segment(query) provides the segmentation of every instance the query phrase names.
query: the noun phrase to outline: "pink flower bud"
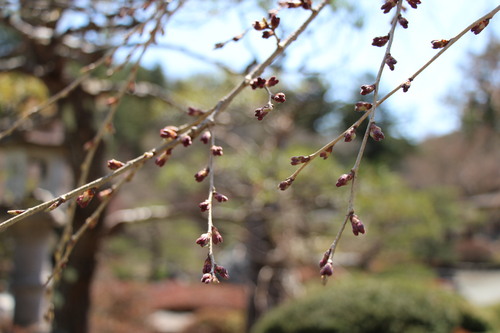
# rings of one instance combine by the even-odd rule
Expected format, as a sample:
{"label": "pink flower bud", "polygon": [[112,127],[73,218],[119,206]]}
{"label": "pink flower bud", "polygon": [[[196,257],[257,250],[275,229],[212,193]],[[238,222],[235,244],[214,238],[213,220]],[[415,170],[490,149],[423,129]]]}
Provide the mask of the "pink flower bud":
{"label": "pink flower bud", "polygon": [[208,257],[206,258],[203,266],[202,273],[210,273],[212,269],[212,262],[210,256],[206,256]]}
{"label": "pink flower bud", "polygon": [[375,125],[375,123],[371,123],[370,126],[370,133],[369,133],[373,140],[378,141],[380,141],[384,139],[385,138],[384,134],[379,126]]}
{"label": "pink flower bud", "polygon": [[325,160],[329,157],[333,150],[333,146],[330,146],[320,153],[320,157],[324,159]]}
{"label": "pink flower bud", "polygon": [[324,267],[327,263],[330,258],[331,252],[333,250],[329,249],[324,253],[324,254],[322,258],[319,263],[320,268]]}
{"label": "pink flower bud", "polygon": [[122,167],[124,164],[123,162],[113,159],[107,161],[107,167],[111,170],[116,170]]}
{"label": "pink flower bud", "polygon": [[365,229],[364,225],[357,215],[353,214],[349,216],[351,217],[350,218],[353,234],[357,237],[359,233],[364,234],[365,234]]}
{"label": "pink flower bud", "polygon": [[384,13],[386,13],[390,12],[391,9],[397,5],[397,1],[395,0],[386,0],[386,1],[381,8],[383,11],[384,9]]}
{"label": "pink flower bud", "polygon": [[278,187],[279,187],[279,189],[283,191],[287,189],[293,183],[294,179],[295,178],[287,178],[287,179],[281,182],[280,183]]}
{"label": "pink flower bud", "polygon": [[449,42],[449,40],[444,40],[445,39],[441,40],[432,40],[431,42],[433,50],[434,49],[439,49],[445,47]]}
{"label": "pink flower bud", "polygon": [[363,95],[367,95],[374,91],[375,89],[375,84],[371,84],[373,85],[362,85],[361,88],[360,94]]}
{"label": "pink flower bud", "polygon": [[320,270],[320,274],[323,278],[325,277],[332,276],[333,274],[333,266],[331,262],[327,262]]}
{"label": "pink flower bud", "polygon": [[349,142],[353,141],[356,137],[356,126],[352,126],[344,135],[344,140],[345,142]]}
{"label": "pink flower bud", "polygon": [[284,93],[281,92],[276,94],[273,97],[274,101],[278,102],[279,103],[284,103],[286,101],[286,97]]}
{"label": "pink flower bud", "polygon": [[269,112],[269,109],[261,108],[257,108],[255,111],[255,116],[259,121],[263,119]]}
{"label": "pink flower bud", "polygon": [[223,148],[221,146],[217,146],[213,145],[211,148],[212,155],[217,156],[222,156],[223,154]]}
{"label": "pink flower bud", "polygon": [[360,112],[362,112],[367,111],[371,109],[373,105],[371,103],[362,101],[360,101],[355,104],[355,111]]}
{"label": "pink flower bud", "polygon": [[209,210],[211,206],[210,201],[206,200],[202,202],[198,205],[202,213],[203,212],[207,211]]}
{"label": "pink flower bud", "polygon": [[208,284],[212,282],[216,282],[214,280],[214,276],[210,273],[204,273],[201,279],[202,284],[203,283]]}
{"label": "pink flower bud", "polygon": [[225,279],[229,279],[229,275],[227,269],[222,266],[216,265],[215,268],[215,272],[221,277]]}
{"label": "pink flower bud", "polygon": [[208,176],[209,172],[210,171],[208,167],[205,168],[197,172],[194,176],[197,182],[201,182]]}
{"label": "pink flower bud", "polygon": [[210,131],[206,131],[201,135],[200,140],[201,141],[205,144],[209,144],[208,143],[211,139],[211,133]]}
{"label": "pink flower bud", "polygon": [[405,29],[409,28],[408,27],[408,22],[409,24],[408,20],[400,15],[398,17],[398,23]]}
{"label": "pink flower bud", "polygon": [[174,126],[167,126],[160,130],[160,135],[162,138],[169,139],[176,139],[178,135],[177,130],[178,132],[178,128]]}
{"label": "pink flower bud", "polygon": [[220,233],[217,228],[213,226],[212,229],[212,240],[214,244],[218,244],[223,242],[223,239]]}
{"label": "pink flower bud", "polygon": [[384,36],[378,37],[373,38],[372,45],[374,46],[381,47],[385,45],[388,41],[389,39],[389,35]]}
{"label": "pink flower bud", "polygon": [[417,5],[422,3],[421,2],[420,0],[407,0],[408,3],[412,8],[417,9]]}
{"label": "pink flower bud", "polygon": [[210,239],[210,235],[207,233],[202,233],[199,238],[195,241],[197,243],[195,244],[199,244],[202,247],[204,247],[208,245]]}
{"label": "pink flower bud", "polygon": [[214,196],[215,200],[217,200],[219,202],[225,202],[229,200],[227,196],[224,195],[217,192],[214,192]]}
{"label": "pink flower bud", "polygon": [[387,54],[387,56],[385,60],[386,65],[387,64],[391,71],[392,71],[396,68],[394,66],[397,62],[395,58],[390,54]]}
{"label": "pink flower bud", "polygon": [[354,178],[354,173],[351,171],[350,173],[341,175],[338,179],[336,185],[338,187],[344,186],[347,185],[348,182]]}
{"label": "pink flower bud", "polygon": [[185,148],[186,147],[187,147],[191,145],[192,144],[192,140],[190,136],[188,135],[183,135],[181,138],[181,142]]}
{"label": "pink flower bud", "polygon": [[308,162],[309,160],[310,162],[310,156],[295,156],[291,157],[291,165],[296,165]]}
{"label": "pink flower bud", "polygon": [[260,77],[256,77],[250,84],[251,86],[254,90],[258,88],[264,88],[266,84],[266,80]]}
{"label": "pink flower bud", "polygon": [[267,81],[266,85],[269,87],[271,87],[276,85],[280,82],[279,81],[275,76],[271,76],[273,77],[270,77]]}
{"label": "pink flower bud", "polygon": [[488,19],[483,20],[477,24],[473,27],[472,26],[471,30],[476,36],[478,34],[489,24],[490,18],[486,18]]}

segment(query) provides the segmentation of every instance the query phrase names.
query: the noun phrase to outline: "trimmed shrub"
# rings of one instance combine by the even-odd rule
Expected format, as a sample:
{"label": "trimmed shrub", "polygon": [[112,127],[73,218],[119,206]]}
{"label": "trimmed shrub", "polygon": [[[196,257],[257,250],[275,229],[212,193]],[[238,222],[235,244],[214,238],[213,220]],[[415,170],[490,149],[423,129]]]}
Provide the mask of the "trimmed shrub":
{"label": "trimmed shrub", "polygon": [[456,296],[433,287],[421,285],[413,285],[403,282],[357,279],[347,282],[338,282],[334,281],[320,293],[299,300],[293,301],[275,309],[262,318],[255,326],[251,333],[387,333],[431,333],[450,333],[460,328],[472,332],[484,332],[488,330],[488,325],[482,318],[478,317],[464,301]]}

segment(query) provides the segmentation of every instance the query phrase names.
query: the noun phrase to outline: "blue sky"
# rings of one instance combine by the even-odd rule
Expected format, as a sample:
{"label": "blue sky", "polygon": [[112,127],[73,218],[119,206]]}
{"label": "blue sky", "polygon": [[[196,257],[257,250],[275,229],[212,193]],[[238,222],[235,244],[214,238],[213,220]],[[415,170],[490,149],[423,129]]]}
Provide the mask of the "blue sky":
{"label": "blue sky", "polygon": [[[282,63],[292,77],[303,71],[316,72],[331,85],[330,98],[335,99],[351,98],[353,90],[359,87],[359,77],[368,72],[375,74],[378,69],[384,49],[371,46],[372,37],[385,35],[389,29],[390,14],[384,15],[380,9],[382,1],[365,0],[355,2],[360,6],[356,12],[341,11],[334,16],[326,9],[311,26],[309,32],[288,50],[286,58]],[[500,37],[500,14],[497,15],[480,35],[467,34],[414,81],[408,93],[399,92],[390,99],[388,105],[396,120],[400,134],[417,141],[426,137],[445,134],[457,129],[459,122],[457,107],[446,102],[446,98],[463,82],[463,76],[460,67],[466,64],[471,53],[477,53],[483,50],[490,34]],[[239,5],[221,6],[218,13],[206,12],[203,2],[195,0],[188,3],[169,24],[166,35],[159,40],[160,44],[174,45],[186,48],[204,56],[218,61],[237,71],[241,70],[254,58],[262,60],[273,50],[274,40],[262,40],[258,31],[250,31],[239,43],[230,43],[222,49],[214,50],[214,44],[228,39],[240,33],[254,21],[262,18],[265,13],[255,8],[254,1],[244,1]],[[437,52],[431,46],[430,41],[434,39],[449,39],[475,20],[498,5],[498,0],[467,1],[445,0],[434,1],[424,0],[417,10],[410,8],[404,15],[409,21],[409,28],[396,30],[392,54],[398,61],[394,73],[386,69],[380,86],[387,91],[401,83]],[[217,68],[167,48],[158,48],[147,53],[144,64],[160,64],[169,78],[180,79],[199,73],[217,73]],[[305,19],[307,13],[299,8],[280,11],[283,37]],[[364,26],[358,29],[352,24],[361,18]],[[299,67],[306,64],[305,70]]]}

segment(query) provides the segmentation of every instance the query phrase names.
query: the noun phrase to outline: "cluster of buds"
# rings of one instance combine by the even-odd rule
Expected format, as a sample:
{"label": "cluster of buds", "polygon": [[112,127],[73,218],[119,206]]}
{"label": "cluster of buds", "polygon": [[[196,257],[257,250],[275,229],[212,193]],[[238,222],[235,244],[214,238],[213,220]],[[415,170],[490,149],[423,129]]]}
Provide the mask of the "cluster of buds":
{"label": "cluster of buds", "polygon": [[391,71],[392,71],[396,68],[394,66],[397,62],[395,58],[389,53],[386,57],[385,62],[387,64]]}
{"label": "cluster of buds", "polygon": [[372,138],[372,139],[376,141],[380,141],[384,139],[385,137],[385,136],[380,127],[378,126],[373,122],[370,125],[369,130],[369,134]]}
{"label": "cluster of buds", "polygon": [[286,97],[284,93],[280,92],[278,93],[273,96],[273,100],[279,103],[284,103],[286,101]]}
{"label": "cluster of buds", "polygon": [[207,167],[204,168],[196,173],[194,176],[195,180],[198,182],[202,182],[208,175],[210,171],[211,170]]}
{"label": "cluster of buds", "polygon": [[278,186],[280,190],[284,191],[285,190],[292,185],[292,184],[295,179],[293,178],[287,178],[287,179],[281,182],[280,183]]}
{"label": "cluster of buds", "polygon": [[308,162],[310,161],[310,156],[294,156],[292,157],[291,158],[291,165],[296,165]]}
{"label": "cluster of buds", "polygon": [[386,0],[386,1],[382,6],[381,8],[385,14],[390,12],[392,8],[394,8],[397,4],[397,0]]}
{"label": "cluster of buds", "polygon": [[220,146],[212,145],[210,149],[213,156],[222,156],[223,154],[223,148]]}
{"label": "cluster of buds", "polygon": [[204,233],[200,235],[200,237],[196,239],[195,243],[203,247],[207,246],[211,239],[214,244],[218,244],[223,242],[223,238],[220,233],[216,227],[212,226],[211,232]]}
{"label": "cluster of buds", "polygon": [[273,105],[269,103],[264,106],[256,109],[255,109],[254,113],[256,118],[260,121],[273,109]]}
{"label": "cluster of buds", "polygon": [[162,167],[168,160],[172,153],[172,148],[169,149],[163,152],[155,159],[155,163],[157,166]]}
{"label": "cluster of buds", "polygon": [[78,205],[82,208],[83,208],[87,207],[90,202],[95,195],[97,190],[98,189],[94,187],[85,191],[79,196],[78,196],[76,201]]}
{"label": "cluster of buds", "polygon": [[390,36],[389,34],[385,36],[382,36],[373,38],[372,45],[375,46],[380,47],[384,46],[389,40]]}
{"label": "cluster of buds", "polygon": [[116,170],[124,166],[124,163],[120,161],[113,159],[107,161],[107,167],[111,170]]}
{"label": "cluster of buds", "polygon": [[444,48],[449,42],[449,40],[444,40],[445,39],[441,40],[433,40],[431,41],[432,47],[433,49],[437,49]]}
{"label": "cluster of buds", "polygon": [[355,111],[360,112],[362,112],[367,111],[371,109],[373,105],[371,103],[362,101],[360,101],[355,104]]}
{"label": "cluster of buds", "polygon": [[342,174],[338,179],[336,185],[336,187],[339,187],[347,185],[347,183],[353,179],[354,177],[354,173],[352,170],[350,173]]}
{"label": "cluster of buds", "polygon": [[364,225],[361,220],[360,220],[356,214],[351,214],[349,217],[351,223],[352,229],[354,235],[357,236],[361,233],[361,234],[365,234],[365,229]]}
{"label": "cluster of buds", "polygon": [[486,18],[488,19],[483,20],[477,24],[473,27],[472,26],[471,30],[476,36],[478,34],[489,24],[490,18]]}
{"label": "cluster of buds", "polygon": [[263,31],[262,35],[263,36],[261,37],[266,39],[274,35],[275,35],[275,29],[279,26],[280,20],[281,19],[277,17],[276,12],[271,12],[269,13],[269,17],[268,19],[264,18],[260,21],[255,21],[253,24],[253,28],[258,31]]}
{"label": "cluster of buds", "polygon": [[254,90],[258,88],[260,88],[271,87],[276,85],[280,82],[279,81],[275,76],[273,76],[268,79],[267,80],[263,78],[259,77],[256,78],[251,81],[250,85]]}
{"label": "cluster of buds", "polygon": [[302,7],[302,8],[307,10],[312,8],[312,0],[298,0],[296,1],[280,1],[279,4],[281,7],[288,8],[297,8]]}

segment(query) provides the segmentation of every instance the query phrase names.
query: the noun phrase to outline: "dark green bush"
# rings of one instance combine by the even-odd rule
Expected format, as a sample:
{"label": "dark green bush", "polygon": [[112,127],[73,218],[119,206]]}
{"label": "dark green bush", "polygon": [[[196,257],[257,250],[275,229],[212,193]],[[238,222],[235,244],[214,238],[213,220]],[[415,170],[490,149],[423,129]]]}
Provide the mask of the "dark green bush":
{"label": "dark green bush", "polygon": [[319,293],[284,305],[270,312],[255,325],[252,333],[378,333],[431,333],[450,333],[459,328],[472,332],[484,332],[488,330],[488,325],[483,319],[479,317],[458,297],[432,287],[401,282],[380,281],[376,280],[356,279],[348,282],[330,281],[329,285]]}

